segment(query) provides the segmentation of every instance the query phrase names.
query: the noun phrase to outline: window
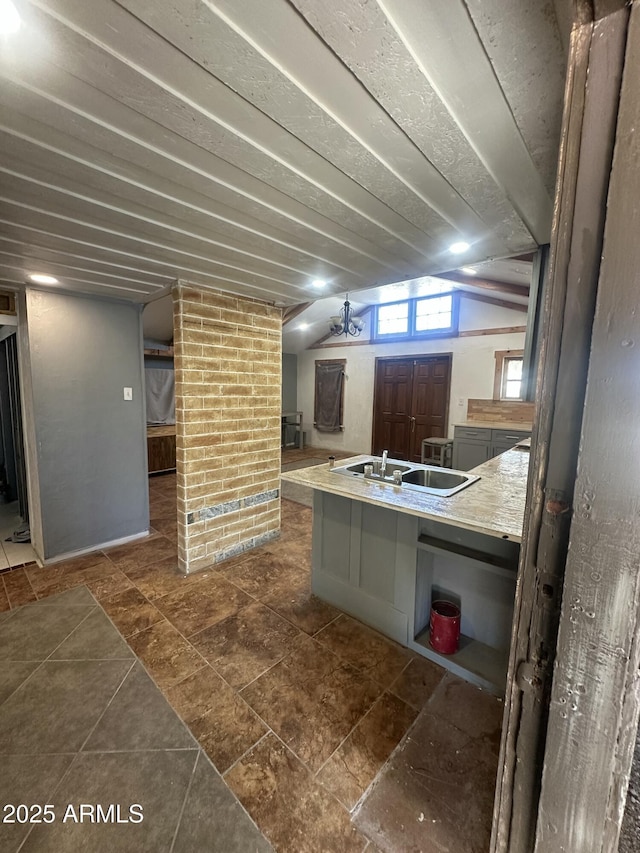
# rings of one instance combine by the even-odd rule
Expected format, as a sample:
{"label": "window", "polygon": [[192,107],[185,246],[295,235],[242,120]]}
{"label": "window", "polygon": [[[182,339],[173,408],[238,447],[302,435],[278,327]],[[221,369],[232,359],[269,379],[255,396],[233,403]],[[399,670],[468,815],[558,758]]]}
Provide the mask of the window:
{"label": "window", "polygon": [[377,329],[377,335],[409,335],[409,301],[378,306]]}
{"label": "window", "polygon": [[[457,334],[457,313],[458,299],[457,294],[449,292],[436,295],[410,299],[378,306],[376,312],[376,319],[373,338],[378,341],[387,340],[395,340],[416,337],[449,336]],[[441,285],[444,290],[449,286],[446,282]]]}
{"label": "window", "polygon": [[522,390],[523,370],[523,350],[508,350],[495,352],[496,364],[494,382],[494,399],[507,400],[523,400]]}

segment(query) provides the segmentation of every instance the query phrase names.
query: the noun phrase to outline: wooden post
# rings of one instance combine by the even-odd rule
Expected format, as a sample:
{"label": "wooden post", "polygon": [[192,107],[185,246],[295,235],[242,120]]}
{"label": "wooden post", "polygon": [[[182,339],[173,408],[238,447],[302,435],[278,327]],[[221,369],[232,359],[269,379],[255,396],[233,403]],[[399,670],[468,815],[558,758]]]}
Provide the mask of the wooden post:
{"label": "wooden post", "polygon": [[[544,298],[544,317],[537,391],[536,423],[532,443],[532,465],[527,499],[523,545],[515,606],[513,632],[491,850],[495,853],[529,853],[535,846],[550,693],[566,559],[597,283],[626,33],[628,11],[622,2],[605,20],[582,22],[573,29],[570,53],[563,130],[550,257],[549,287]],[[570,771],[565,768],[557,782],[564,787],[560,799],[570,796]],[[588,844],[581,847],[548,847],[577,853],[594,848]]]}
{"label": "wooden post", "polygon": [[[631,9],[602,256],[594,321],[569,551],[567,560],[556,668],[553,681],[535,851],[616,851],[637,729],[640,698],[639,664],[640,596],[640,480],[637,469],[640,450],[640,318],[638,311],[638,271],[640,267],[640,137],[640,6],[635,2]],[[626,11],[606,18],[607,38],[626,23]],[[595,74],[607,73],[601,65]]]}

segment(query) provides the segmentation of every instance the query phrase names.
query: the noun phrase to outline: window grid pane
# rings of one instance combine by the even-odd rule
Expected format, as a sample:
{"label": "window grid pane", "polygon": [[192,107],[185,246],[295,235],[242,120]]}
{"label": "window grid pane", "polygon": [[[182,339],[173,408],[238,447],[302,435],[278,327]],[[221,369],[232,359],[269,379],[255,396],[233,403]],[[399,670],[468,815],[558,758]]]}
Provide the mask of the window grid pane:
{"label": "window grid pane", "polygon": [[523,360],[520,356],[519,358],[506,358],[504,362],[503,371],[503,397],[507,399],[520,399],[522,392],[522,380]]}
{"label": "window grid pane", "polygon": [[521,382],[519,381],[507,381],[506,386],[505,393],[505,397],[510,399],[519,398],[520,394]]}
{"label": "window grid pane", "polygon": [[444,297],[420,300],[416,304],[416,332],[450,328],[452,324],[452,298],[450,294],[449,296]]}
{"label": "window grid pane", "polygon": [[379,306],[378,313],[378,335],[393,334],[408,334],[408,326],[409,306],[408,302]]}
{"label": "window grid pane", "polygon": [[518,381],[522,379],[522,373],[523,361],[520,359],[509,359],[507,362],[507,381],[515,380],[519,380]]}

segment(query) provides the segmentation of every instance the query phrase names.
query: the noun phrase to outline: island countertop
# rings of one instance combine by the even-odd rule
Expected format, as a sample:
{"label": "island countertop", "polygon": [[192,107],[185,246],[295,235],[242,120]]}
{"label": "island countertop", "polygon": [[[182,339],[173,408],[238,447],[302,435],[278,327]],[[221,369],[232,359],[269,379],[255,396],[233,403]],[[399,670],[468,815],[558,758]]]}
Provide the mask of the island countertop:
{"label": "island countertop", "polygon": [[[304,468],[281,474],[283,480],[352,499],[385,507],[409,514],[464,528],[488,535],[521,542],[529,457],[528,451],[513,449],[489,460],[472,470],[482,478],[451,497],[441,497],[422,493],[370,479],[343,476],[332,472],[327,464]],[[339,460],[339,467],[372,459],[371,454],[364,454]]]}

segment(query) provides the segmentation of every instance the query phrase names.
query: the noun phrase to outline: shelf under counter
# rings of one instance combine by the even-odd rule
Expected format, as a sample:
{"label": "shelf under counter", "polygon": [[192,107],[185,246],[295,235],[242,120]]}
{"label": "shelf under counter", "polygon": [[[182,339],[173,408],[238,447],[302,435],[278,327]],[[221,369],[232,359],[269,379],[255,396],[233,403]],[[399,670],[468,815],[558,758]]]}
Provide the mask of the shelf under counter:
{"label": "shelf under counter", "polygon": [[432,648],[429,641],[429,630],[427,626],[408,646],[433,662],[495,694],[502,695],[504,691],[498,688],[504,684],[508,665],[509,648],[497,649],[461,633],[458,651],[450,655],[441,654]]}

